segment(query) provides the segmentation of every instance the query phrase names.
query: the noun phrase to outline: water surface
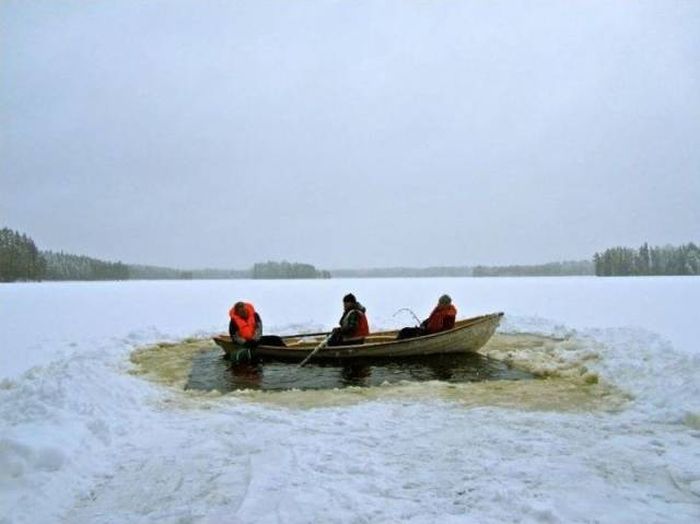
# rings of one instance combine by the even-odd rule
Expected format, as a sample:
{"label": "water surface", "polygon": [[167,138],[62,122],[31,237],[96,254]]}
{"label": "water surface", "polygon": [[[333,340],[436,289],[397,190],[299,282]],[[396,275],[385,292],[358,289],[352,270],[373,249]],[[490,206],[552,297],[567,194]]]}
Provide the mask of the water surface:
{"label": "water surface", "polygon": [[364,360],[341,363],[312,362],[301,368],[297,363],[266,362],[258,365],[234,365],[223,359],[219,349],[196,354],[193,358],[185,389],[209,391],[216,390],[223,392],[250,389],[267,391],[297,389],[304,390],[333,389],[351,386],[367,387],[406,382],[422,382],[436,380],[451,383],[476,382],[490,380],[519,380],[533,378],[530,373],[511,368],[503,363],[475,353],[438,355],[396,360]]}

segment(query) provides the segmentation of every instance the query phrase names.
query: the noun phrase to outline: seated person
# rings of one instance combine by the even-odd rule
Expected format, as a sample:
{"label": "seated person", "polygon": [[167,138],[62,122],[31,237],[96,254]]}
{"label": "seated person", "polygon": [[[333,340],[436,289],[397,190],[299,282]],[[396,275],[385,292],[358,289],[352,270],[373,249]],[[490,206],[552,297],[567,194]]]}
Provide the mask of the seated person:
{"label": "seated person", "polygon": [[369,335],[369,328],[367,318],[365,314],[366,310],[356,299],[354,295],[351,293],[343,297],[343,306],[344,310],[339,322],[340,326],[333,329],[328,342],[327,346],[352,345],[362,344],[365,337]]}
{"label": "seated person", "polygon": [[[255,310],[252,304],[241,302],[237,302],[229,312],[230,319],[229,328],[229,334],[233,342],[239,345],[245,345],[252,347],[259,345],[286,346],[283,339],[275,335],[262,335],[263,326],[262,321],[259,315]],[[250,330],[247,326],[250,318],[253,318],[255,326],[252,338],[250,336]],[[252,310],[254,316],[250,317],[250,310],[248,305]]]}
{"label": "seated person", "polygon": [[246,362],[251,362],[255,359],[252,350],[256,347],[262,335],[262,322],[260,317],[251,303],[239,301],[229,311],[229,334],[233,343],[237,348],[226,356],[235,363]]}
{"label": "seated person", "polygon": [[401,329],[397,337],[398,340],[426,335],[448,330],[454,327],[456,319],[457,311],[451,300],[450,296],[445,294],[440,297],[436,306],[433,310],[428,318],[422,322],[419,327],[409,327]]}
{"label": "seated person", "polygon": [[255,343],[259,340],[262,334],[262,320],[252,304],[239,301],[230,309],[229,314],[230,319],[229,326],[229,334],[233,343],[242,347],[254,347]]}

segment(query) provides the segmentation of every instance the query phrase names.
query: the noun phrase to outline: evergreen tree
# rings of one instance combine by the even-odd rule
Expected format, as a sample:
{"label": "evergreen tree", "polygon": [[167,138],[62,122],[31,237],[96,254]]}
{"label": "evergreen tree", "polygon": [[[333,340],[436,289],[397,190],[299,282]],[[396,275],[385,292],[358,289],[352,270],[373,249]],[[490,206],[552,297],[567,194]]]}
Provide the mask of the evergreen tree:
{"label": "evergreen tree", "polygon": [[677,247],[669,246],[650,248],[646,242],[637,250],[621,247],[616,247],[608,249],[601,254],[595,253],[593,259],[596,275],[601,276],[653,275],[700,275],[700,248],[693,243]]}
{"label": "evergreen tree", "polygon": [[292,263],[285,261],[279,262],[270,261],[263,263],[255,263],[251,271],[252,279],[302,279],[329,278],[330,273],[318,271],[312,264]]}
{"label": "evergreen tree", "polygon": [[636,274],[641,275],[649,275],[651,271],[651,263],[650,252],[648,244],[645,242],[639,249],[637,264],[637,269]]}
{"label": "evergreen tree", "polygon": [[40,280],[44,277],[45,263],[33,240],[24,234],[21,234],[8,228],[3,228],[0,232],[0,281],[15,281],[20,280],[24,281],[35,280]]}

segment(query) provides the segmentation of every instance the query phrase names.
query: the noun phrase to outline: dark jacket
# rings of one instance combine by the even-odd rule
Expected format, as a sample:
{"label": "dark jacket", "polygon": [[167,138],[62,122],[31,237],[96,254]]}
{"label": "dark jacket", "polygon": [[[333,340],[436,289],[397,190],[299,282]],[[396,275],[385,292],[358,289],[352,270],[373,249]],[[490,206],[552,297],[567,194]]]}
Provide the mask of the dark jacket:
{"label": "dark jacket", "polygon": [[356,331],[360,322],[360,315],[365,314],[366,308],[358,302],[350,311],[344,311],[339,321],[341,335],[351,335]]}
{"label": "dark jacket", "polygon": [[368,323],[365,314],[365,308],[357,302],[352,309],[345,310],[339,321],[340,327],[334,328],[330,338],[328,340],[327,345],[332,346],[358,344],[362,343],[365,335],[359,333],[363,331],[369,332]]}

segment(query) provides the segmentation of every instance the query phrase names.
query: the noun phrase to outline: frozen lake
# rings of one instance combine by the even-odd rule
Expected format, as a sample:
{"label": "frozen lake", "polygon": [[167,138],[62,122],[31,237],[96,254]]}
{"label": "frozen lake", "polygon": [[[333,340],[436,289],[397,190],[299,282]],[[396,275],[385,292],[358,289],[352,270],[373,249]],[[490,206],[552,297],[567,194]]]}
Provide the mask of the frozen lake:
{"label": "frozen lake", "polygon": [[[698,522],[700,513],[700,278],[576,278],[426,279],[386,279],[295,281],[212,281],[1,284],[0,295],[0,522],[398,522]],[[266,391],[223,386],[192,387],[195,353],[166,354],[156,370],[137,358],[147,345],[206,337],[226,329],[228,308],[239,298],[255,302],[269,334],[327,330],[338,321],[342,295],[352,291],[367,308],[372,330],[412,325],[411,316],[394,312],[406,306],[425,318],[441,293],[450,293],[462,317],[503,310],[506,316],[494,340],[476,357],[507,374],[486,382],[456,381],[438,373],[377,382],[353,375],[338,389]],[[535,380],[515,380],[506,373],[535,375]]]}

